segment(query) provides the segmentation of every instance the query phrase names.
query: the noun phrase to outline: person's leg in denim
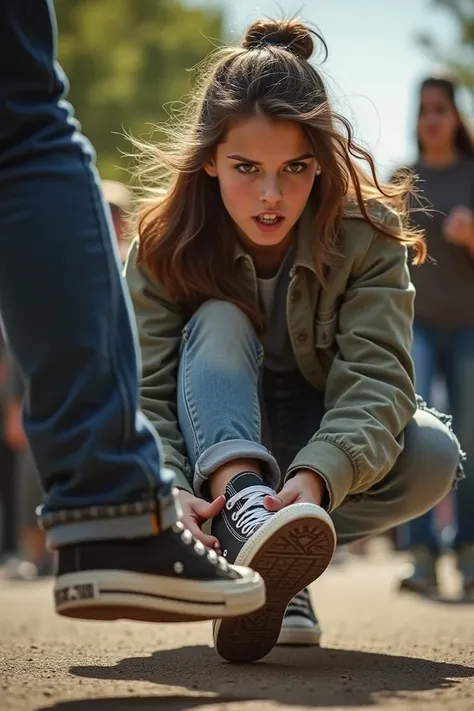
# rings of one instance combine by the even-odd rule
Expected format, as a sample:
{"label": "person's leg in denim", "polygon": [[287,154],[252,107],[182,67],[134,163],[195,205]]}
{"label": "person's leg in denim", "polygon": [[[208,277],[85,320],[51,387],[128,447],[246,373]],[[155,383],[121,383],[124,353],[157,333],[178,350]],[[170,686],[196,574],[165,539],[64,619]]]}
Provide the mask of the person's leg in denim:
{"label": "person's leg in denim", "polygon": [[[114,535],[127,528],[130,534],[149,535],[154,531],[150,511],[157,496],[170,497],[173,480],[171,474],[161,470],[157,437],[143,417],[136,417],[138,385],[136,350],[127,296],[122,284],[107,211],[102,201],[91,146],[81,137],[65,103],[60,100],[66,86],[60,72],[53,72],[53,35],[46,1],[8,0],[0,4],[1,71],[0,160],[0,306],[9,341],[28,383],[24,416],[25,427],[34,452],[46,494],[42,518],[68,509],[140,503],[144,514],[132,521],[121,518]],[[109,536],[108,521],[55,527],[49,535],[52,544]]]}
{"label": "person's leg in denim", "polygon": [[[264,482],[277,489],[281,486],[288,467],[300,449],[304,447],[318,429],[324,413],[324,394],[312,388],[299,372],[284,374],[263,373],[263,394],[260,387],[263,363],[262,347],[250,322],[236,307],[225,302],[213,301],[205,304],[193,317],[185,330],[181,356],[178,389],[178,417],[190,460],[195,470],[195,490],[206,497],[208,481],[219,467],[232,460],[252,458],[259,463]],[[392,471],[381,481],[366,492],[348,497],[340,507],[331,513],[340,544],[344,545],[380,533],[428,511],[452,489],[459,462],[459,450],[448,428],[431,413],[419,410],[405,432],[405,446]],[[224,354],[222,343],[231,344]]]}
{"label": "person's leg in denim", "polygon": [[[108,618],[122,616],[161,620],[163,610],[178,617],[187,612],[197,619],[240,612],[226,607],[229,593],[239,599],[236,587],[244,578],[220,561],[209,557],[175,525],[178,515],[173,492],[174,475],[160,468],[159,439],[138,409],[137,348],[128,297],[121,279],[109,212],[103,204],[91,146],[80,134],[69,105],[63,101],[67,82],[55,62],[55,29],[52,3],[45,0],[1,0],[0,11],[0,309],[12,350],[26,378],[25,427],[47,496],[40,519],[48,532],[48,545],[60,549],[56,608],[66,614]],[[245,572],[244,596],[263,586],[249,573]],[[202,604],[210,584],[222,588],[214,602]],[[163,575],[178,581],[166,595]],[[241,598],[246,609],[263,604],[263,595],[254,603]]]}
{"label": "person's leg in denim", "polygon": [[[263,380],[263,395],[260,380],[263,364],[262,348],[250,321],[234,306],[225,302],[214,301],[205,303],[195,314],[183,339],[178,387],[178,416],[190,461],[195,473],[194,487],[199,496],[207,496],[207,480],[223,463],[237,458],[256,459],[261,465],[263,479],[273,488],[278,489],[282,486],[286,469],[298,452],[317,431],[324,412],[324,394],[311,388],[299,372],[279,375],[266,371]],[[420,410],[408,426],[405,448],[391,473],[366,493],[347,498],[343,505],[332,514],[339,527],[338,542],[343,545],[383,531],[429,510],[451,489],[459,460],[458,448],[446,426],[430,413]],[[222,343],[229,343],[233,346],[222,353]]]}
{"label": "person's leg in denim", "polygon": [[464,579],[466,593],[474,596],[474,417],[473,413],[474,391],[474,326],[446,332],[444,358],[445,362],[444,366],[454,430],[457,434],[466,456],[464,467],[466,478],[460,483],[456,493],[457,531],[454,547],[458,555],[458,563]]}
{"label": "person's leg in denim", "polygon": [[[223,513],[213,519],[212,532],[219,541],[224,554],[230,561],[239,560],[261,572],[267,586],[267,605],[260,611],[248,618],[215,625],[214,640],[217,653],[229,661],[256,660],[269,652],[278,642],[286,609],[299,594],[323,573],[330,562],[336,545],[334,526],[327,512],[313,502],[301,502],[275,513],[264,508],[265,495],[274,495],[280,484],[280,468],[270,450],[261,411],[259,387],[264,351],[247,316],[234,305],[226,301],[208,300],[196,311],[183,329],[178,378],[178,416],[190,463],[195,472],[194,489],[203,498],[224,494],[227,500]],[[309,600],[303,592],[305,607],[309,607]],[[255,639],[255,629],[259,630],[258,640]]]}

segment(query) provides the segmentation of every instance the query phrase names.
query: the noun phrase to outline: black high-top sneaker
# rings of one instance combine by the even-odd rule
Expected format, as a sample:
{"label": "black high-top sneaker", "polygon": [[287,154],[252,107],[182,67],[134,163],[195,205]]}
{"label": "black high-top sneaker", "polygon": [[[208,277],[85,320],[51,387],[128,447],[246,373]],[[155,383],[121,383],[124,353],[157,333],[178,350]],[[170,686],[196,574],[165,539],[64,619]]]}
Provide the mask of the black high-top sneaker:
{"label": "black high-top sneaker", "polygon": [[153,622],[187,622],[246,614],[263,606],[265,599],[264,583],[258,574],[244,567],[235,567],[193,538],[192,534],[179,522],[159,530],[159,503],[157,503],[156,522],[158,533],[145,538],[106,540],[77,543],[60,547],[57,552],[57,569],[54,593],[57,612],[62,616],[96,620],[126,619]]}
{"label": "black high-top sneaker", "polygon": [[321,637],[321,629],[312,605],[309,589],[305,588],[291,600],[286,611],[277,645],[286,646],[319,646]]}
{"label": "black high-top sneaker", "polygon": [[217,653],[226,660],[240,663],[256,661],[268,654],[278,641],[284,615],[289,603],[297,594],[320,576],[329,565],[336,545],[336,533],[331,519],[325,510],[315,504],[301,503],[290,505],[275,513],[268,512],[263,505],[264,496],[276,494],[256,474],[245,472],[234,477],[226,487],[226,504],[222,512],[213,520],[212,533],[220,542],[224,557],[238,564],[249,565],[263,577],[266,587],[266,605],[257,612],[231,620],[218,620],[214,625],[214,640]]}

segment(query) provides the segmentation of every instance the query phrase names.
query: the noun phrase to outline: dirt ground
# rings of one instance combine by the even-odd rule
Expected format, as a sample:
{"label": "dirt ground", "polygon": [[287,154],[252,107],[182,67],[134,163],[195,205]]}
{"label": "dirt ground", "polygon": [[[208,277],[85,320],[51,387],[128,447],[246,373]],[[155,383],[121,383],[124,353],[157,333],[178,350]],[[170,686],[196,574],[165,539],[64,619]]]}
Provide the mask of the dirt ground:
{"label": "dirt ground", "polygon": [[344,566],[333,566],[313,588],[313,597],[323,625],[323,649],[275,649],[266,660],[250,666],[233,666],[214,656],[210,623],[158,626],[136,623],[80,623],[58,618],[52,612],[51,582],[16,583],[0,582],[0,711],[177,711],[202,708],[206,711],[259,711],[321,709],[348,711],[355,709],[406,711],[474,711],[474,605],[456,603],[452,598],[458,582],[449,557],[441,564],[446,597],[441,603],[397,595],[394,586],[401,559],[378,549],[365,559],[354,558]]}

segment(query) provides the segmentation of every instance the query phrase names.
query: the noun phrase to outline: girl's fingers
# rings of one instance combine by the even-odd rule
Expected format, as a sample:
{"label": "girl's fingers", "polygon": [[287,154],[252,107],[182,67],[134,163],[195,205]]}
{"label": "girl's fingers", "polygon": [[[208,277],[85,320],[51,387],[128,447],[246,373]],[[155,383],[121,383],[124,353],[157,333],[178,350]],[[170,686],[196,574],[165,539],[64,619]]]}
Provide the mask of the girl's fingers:
{"label": "girl's fingers", "polygon": [[192,519],[183,520],[183,525],[190,531],[194,538],[203,543],[207,547],[215,550],[219,550],[219,543],[217,539],[213,536],[205,534],[200,528],[196,521]]}
{"label": "girl's fingers", "polygon": [[280,510],[284,507],[284,502],[277,496],[273,496],[269,495],[264,497],[264,501],[263,502],[266,509],[271,512],[276,512]]}
{"label": "girl's fingers", "polygon": [[215,500],[210,503],[203,500],[196,500],[193,505],[193,508],[195,512],[201,519],[205,520],[213,518],[219,514],[225,504],[225,497],[222,495],[216,498]]}

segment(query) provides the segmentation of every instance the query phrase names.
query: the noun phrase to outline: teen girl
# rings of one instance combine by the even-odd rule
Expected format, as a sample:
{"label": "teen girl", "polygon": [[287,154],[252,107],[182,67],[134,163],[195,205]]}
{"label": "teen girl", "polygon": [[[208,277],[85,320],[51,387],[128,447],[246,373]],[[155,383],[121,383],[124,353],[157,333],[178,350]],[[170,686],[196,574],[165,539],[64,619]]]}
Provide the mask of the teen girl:
{"label": "teen girl", "polygon": [[[376,179],[372,157],[354,142],[349,124],[331,109],[320,74],[308,61],[313,51],[312,33],[300,22],[262,20],[249,27],[241,47],[223,49],[212,56],[210,68],[197,92],[189,120],[172,133],[169,145],[149,147],[156,169],[167,168],[166,195],[145,203],[139,222],[139,236],[130,253],[126,273],[136,313],[142,353],[141,403],[163,441],[165,463],[178,475],[185,525],[206,543],[220,548],[229,560],[254,567],[266,581],[267,603],[258,613],[214,625],[216,652],[230,661],[252,661],[265,656],[277,642],[317,643],[320,631],[305,588],[328,567],[337,541],[343,545],[386,530],[429,509],[452,488],[460,456],[452,433],[429,412],[417,410],[410,353],[414,294],[407,268],[407,247],[413,247],[418,261],[425,257],[424,241],[406,226],[403,199],[407,186],[383,185]],[[199,530],[207,518],[213,518],[211,536]],[[370,169],[365,176],[354,159],[365,158]]]}

